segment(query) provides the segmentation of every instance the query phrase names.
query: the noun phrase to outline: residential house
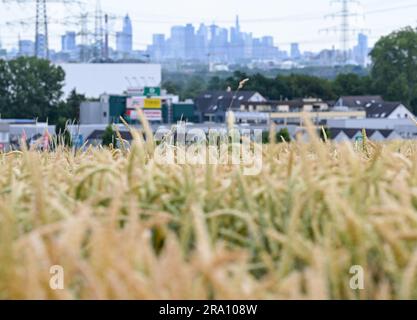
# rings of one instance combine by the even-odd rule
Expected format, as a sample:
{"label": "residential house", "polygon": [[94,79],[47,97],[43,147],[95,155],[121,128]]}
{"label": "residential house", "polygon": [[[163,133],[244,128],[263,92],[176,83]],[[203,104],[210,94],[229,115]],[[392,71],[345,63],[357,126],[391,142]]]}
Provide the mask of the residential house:
{"label": "residential house", "polygon": [[[206,91],[196,98],[195,102],[198,114],[199,114],[200,122],[224,122],[226,119],[226,112],[230,110],[237,111],[255,111],[252,104],[268,101],[261,94],[255,91],[240,91],[236,93],[229,91]],[[242,106],[248,106],[248,110],[242,110]]]}
{"label": "residential house", "polygon": [[381,96],[377,95],[366,95],[362,96],[342,96],[338,99],[334,105],[336,107],[346,107],[350,109],[363,108],[365,108],[366,105],[374,103],[380,103],[384,102],[384,100]]}
{"label": "residential house", "polygon": [[396,119],[408,119],[406,118],[412,119],[414,116],[411,111],[410,111],[400,102],[379,102],[377,103],[370,103],[365,105],[365,109],[367,114],[367,118],[375,118]]}

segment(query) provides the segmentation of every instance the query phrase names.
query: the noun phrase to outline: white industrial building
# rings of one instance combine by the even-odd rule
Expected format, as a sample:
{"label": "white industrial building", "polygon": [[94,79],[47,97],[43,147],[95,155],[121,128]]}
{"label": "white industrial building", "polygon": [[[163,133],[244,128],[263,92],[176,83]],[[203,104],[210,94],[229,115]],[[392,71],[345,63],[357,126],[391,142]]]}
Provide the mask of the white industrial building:
{"label": "white industrial building", "polygon": [[162,79],[162,72],[161,65],[157,64],[133,63],[66,63],[58,65],[65,71],[65,82],[63,90],[66,97],[74,88],[78,93],[86,95],[89,98],[98,98],[101,94],[106,93],[110,94],[115,93],[119,94],[126,91],[127,89],[149,87],[159,87]]}

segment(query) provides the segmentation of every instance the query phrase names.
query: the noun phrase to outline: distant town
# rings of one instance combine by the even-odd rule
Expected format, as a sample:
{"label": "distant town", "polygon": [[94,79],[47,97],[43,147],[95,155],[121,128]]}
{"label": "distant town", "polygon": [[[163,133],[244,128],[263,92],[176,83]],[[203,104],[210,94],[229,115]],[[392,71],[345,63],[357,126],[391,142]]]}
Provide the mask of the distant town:
{"label": "distant town", "polygon": [[[125,140],[132,140],[125,124],[138,127],[142,125],[137,110],[141,109],[155,131],[162,126],[168,128],[184,122],[190,128],[199,128],[206,131],[214,127],[226,127],[228,118],[232,113],[236,126],[261,129],[266,135],[274,126],[278,132],[285,129],[288,141],[305,135],[304,118],[308,117],[325,138],[337,141],[357,141],[368,138],[377,141],[404,139],[417,139],[417,128],[414,115],[417,111],[417,76],[415,60],[409,57],[415,54],[414,46],[417,41],[417,31],[410,26],[392,32],[389,37],[381,37],[371,49],[366,31],[350,26],[347,21],[351,14],[345,0],[340,2],[342,11],[332,14],[341,21],[335,28],[341,36],[338,46],[313,52],[304,50],[301,43],[293,42],[284,48],[277,45],[278,41],[268,34],[255,37],[236,15],[229,29],[214,23],[172,25],[169,35],[155,33],[146,48],[138,51],[134,41],[135,20],[130,15],[114,16],[101,10],[99,0],[95,12],[84,13],[76,19],[78,25],[60,34],[60,50],[54,50],[50,45],[45,1],[36,1],[35,37],[31,39],[16,37],[14,48],[0,49],[0,149],[17,149],[22,138],[29,143],[67,131],[74,146],[103,143],[105,135],[117,127]],[[121,27],[117,30],[110,28],[110,20],[121,22]],[[94,20],[94,32],[86,28],[89,19]],[[307,68],[320,70],[319,74],[308,74]],[[323,73],[330,68],[330,76]],[[397,63],[391,63],[394,55]],[[245,79],[245,87],[239,83]]]}

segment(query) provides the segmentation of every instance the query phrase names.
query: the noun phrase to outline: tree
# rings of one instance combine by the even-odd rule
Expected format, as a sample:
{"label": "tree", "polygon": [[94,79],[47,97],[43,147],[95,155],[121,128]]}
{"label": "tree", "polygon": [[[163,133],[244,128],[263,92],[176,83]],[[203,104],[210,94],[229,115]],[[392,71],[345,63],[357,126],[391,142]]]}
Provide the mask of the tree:
{"label": "tree", "polygon": [[185,89],[185,91],[182,95],[183,97],[181,98],[186,99],[192,98],[198,96],[201,92],[205,90],[206,86],[205,82],[203,78],[199,76],[193,76],[189,81]]}
{"label": "tree", "polygon": [[291,141],[291,137],[287,128],[282,128],[277,134],[277,141],[281,142],[283,140],[287,142],[289,142]]}
{"label": "tree", "polygon": [[75,89],[73,89],[65,101],[60,101],[57,106],[52,107],[48,114],[48,118],[49,122],[53,124],[57,124],[61,118],[65,118],[65,122],[70,121],[71,123],[79,121],[80,106],[82,102],[87,100],[85,96],[77,93]]}
{"label": "tree", "polygon": [[21,57],[14,60],[0,62],[0,94],[2,98],[0,101],[0,112],[3,118],[37,118],[42,121],[45,121],[52,109],[57,107],[63,94],[62,90],[65,73],[61,67],[53,65],[50,61],[39,59],[32,57]]}
{"label": "tree", "polygon": [[290,90],[290,98],[301,98],[308,97],[321,98],[325,100],[331,100],[336,98],[336,96],[332,89],[331,81],[325,79],[304,75],[289,75],[288,79]]}
{"label": "tree", "polygon": [[82,94],[78,94],[75,89],[73,89],[70,94],[66,101],[66,111],[68,119],[72,121],[76,121],[78,122],[80,118],[80,106],[83,101],[86,101],[86,97]]}
{"label": "tree", "polygon": [[66,118],[60,117],[56,123],[55,132],[58,139],[58,143],[67,146],[71,147],[72,145],[72,140],[71,135],[67,127],[68,122]]}
{"label": "tree", "polygon": [[179,95],[181,91],[181,89],[177,82],[176,82],[169,80],[167,81],[166,81],[162,84],[162,88],[167,90],[168,92],[172,94],[176,94]]}
{"label": "tree", "polygon": [[105,146],[110,146],[111,144],[114,146],[117,140],[117,136],[114,130],[113,129],[112,125],[110,125],[106,127],[106,128],[102,138],[102,145]]}
{"label": "tree", "polygon": [[223,80],[218,76],[215,76],[211,77],[207,85],[207,89],[210,90],[225,90],[225,88],[223,88]]}
{"label": "tree", "polygon": [[372,94],[371,79],[367,76],[363,77],[353,73],[346,74],[339,74],[336,78],[333,83],[333,89],[334,93],[338,96],[345,95],[359,95]]}
{"label": "tree", "polygon": [[[289,142],[291,141],[291,137],[287,128],[283,128],[278,132],[277,132],[275,136],[275,140],[277,143],[281,143],[284,141]],[[262,134],[262,142],[263,144],[267,144],[270,143],[270,132],[268,131],[264,131]]]}
{"label": "tree", "polygon": [[10,73],[8,69],[8,65],[6,61],[2,60],[0,60],[0,109],[1,117],[4,117],[8,115],[4,113],[8,111],[8,107],[10,104],[10,97],[8,93],[8,92],[10,85],[11,78],[10,77]]}
{"label": "tree", "polygon": [[376,43],[374,48],[371,52],[371,56],[373,60],[373,64],[371,74],[375,88],[382,93],[385,99],[390,100],[400,101],[415,112],[417,112],[417,31],[409,27],[407,27],[383,37]]}

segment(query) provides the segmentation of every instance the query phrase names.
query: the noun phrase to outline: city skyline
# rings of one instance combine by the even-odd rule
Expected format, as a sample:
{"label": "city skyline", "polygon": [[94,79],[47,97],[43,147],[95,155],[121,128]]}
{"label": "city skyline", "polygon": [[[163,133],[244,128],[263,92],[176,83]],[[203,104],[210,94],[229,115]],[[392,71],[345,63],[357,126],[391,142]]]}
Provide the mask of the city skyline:
{"label": "city skyline", "polygon": [[[133,26],[130,16],[126,15],[123,19],[122,30],[116,32],[116,42],[115,47],[110,46],[107,33],[94,36],[94,42],[87,45],[77,44],[76,37],[77,33],[73,31],[67,31],[61,37],[61,50],[50,50],[49,56],[52,61],[59,62],[94,62],[139,60],[160,63],[170,63],[177,61],[208,64],[210,71],[220,66],[222,70],[231,64],[244,65],[252,63],[264,68],[279,65],[284,68],[308,66],[325,66],[351,64],[366,66],[371,62],[368,57],[369,49],[368,36],[360,32],[356,36],[356,45],[347,48],[346,52],[335,48],[327,49],[316,52],[304,51],[297,42],[292,43],[289,50],[283,50],[275,45],[273,35],[263,35],[257,39],[252,33],[242,31],[239,16],[236,16],[234,25],[224,28],[214,24],[208,25],[202,23],[196,28],[191,24],[171,26],[170,35],[158,34],[153,34],[151,44],[147,46],[146,50],[133,50]],[[16,56],[33,56],[34,41],[19,38],[17,52],[9,51],[6,55],[7,59]],[[44,36],[40,34],[40,38],[44,43]],[[102,26],[102,22],[95,23]],[[3,50],[0,56],[5,54]]]}
{"label": "city skyline", "polygon": [[[164,34],[168,36],[172,26],[190,23],[197,29],[201,22],[209,25],[213,23],[221,27],[229,27],[234,21],[236,14],[239,14],[243,32],[252,32],[254,37],[261,37],[267,35],[274,37],[274,45],[289,52],[291,43],[298,42],[303,51],[318,51],[322,49],[329,49],[333,46],[339,47],[340,35],[331,31],[331,27],[338,26],[339,20],[330,15],[338,11],[339,5],[335,4],[331,6],[328,0],[315,1],[313,5],[308,1],[281,1],[278,5],[276,1],[258,0],[256,6],[232,0],[222,4],[217,0],[196,4],[186,0],[180,0],[176,2],[175,7],[185,9],[180,14],[173,14],[173,4],[166,1],[154,0],[152,6],[144,6],[137,1],[125,0],[117,6],[115,0],[101,0],[103,12],[119,17],[111,21],[110,46],[116,47],[116,33],[122,29],[123,18],[127,13],[131,16],[133,28],[132,46],[134,50],[143,50],[152,42],[153,34]],[[353,6],[351,10],[359,15],[351,19],[351,25],[359,29],[368,29],[369,42],[371,46],[381,36],[391,31],[408,25],[415,24],[414,16],[417,11],[417,5],[409,1],[398,1],[394,4],[384,1],[362,0],[362,7]],[[0,14],[4,23],[0,23],[0,36],[4,47],[9,49],[18,46],[17,40],[19,35],[21,39],[29,40],[33,39],[32,33],[29,27],[23,28],[19,26],[9,27],[5,26],[5,22],[15,19],[31,16],[33,8],[29,6],[18,12],[16,8],[23,7],[16,5],[7,5],[6,11],[13,14],[13,18]],[[78,32],[79,25],[56,25],[51,23],[50,30],[50,44],[52,49],[56,50],[61,48],[61,36],[67,31],[73,31]],[[77,14],[78,9],[73,7],[69,10],[57,4],[49,3],[48,12],[55,18]],[[94,12],[96,1],[86,1],[88,12]],[[356,34],[351,34],[350,48],[356,43]],[[327,32],[323,32],[325,28],[330,28]],[[366,15],[364,20],[361,14]]]}

